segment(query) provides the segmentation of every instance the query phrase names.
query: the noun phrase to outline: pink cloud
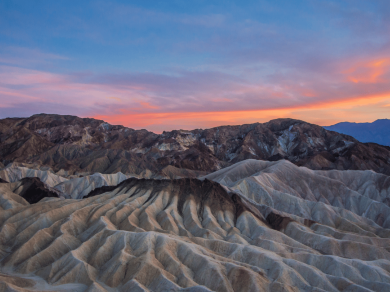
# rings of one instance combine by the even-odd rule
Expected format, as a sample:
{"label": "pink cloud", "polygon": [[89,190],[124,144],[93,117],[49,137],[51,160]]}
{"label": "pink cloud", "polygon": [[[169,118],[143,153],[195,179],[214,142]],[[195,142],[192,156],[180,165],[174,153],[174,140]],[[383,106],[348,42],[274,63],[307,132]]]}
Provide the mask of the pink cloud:
{"label": "pink cloud", "polygon": [[[110,75],[100,74],[61,74],[29,69],[0,65],[0,97],[2,118],[16,111],[33,114],[42,109],[63,114],[74,114],[104,118],[114,123],[125,124],[131,127],[147,127],[159,131],[165,127],[198,127],[195,125],[214,126],[219,124],[256,122],[266,118],[288,117],[307,118],[321,124],[329,124],[321,121],[318,115],[325,115],[323,121],[338,120],[330,113],[344,109],[342,120],[349,120],[345,113],[350,112],[351,118],[357,119],[356,107],[365,105],[375,113],[384,114],[385,104],[389,104],[390,89],[389,58],[372,58],[363,60],[346,60],[333,66],[333,72],[319,70],[314,74],[309,74],[304,71],[287,70],[281,74],[258,76],[256,83],[252,75],[246,78],[215,71],[187,72],[184,71],[169,75],[160,74],[130,73]],[[315,118],[313,112],[319,113]]]}

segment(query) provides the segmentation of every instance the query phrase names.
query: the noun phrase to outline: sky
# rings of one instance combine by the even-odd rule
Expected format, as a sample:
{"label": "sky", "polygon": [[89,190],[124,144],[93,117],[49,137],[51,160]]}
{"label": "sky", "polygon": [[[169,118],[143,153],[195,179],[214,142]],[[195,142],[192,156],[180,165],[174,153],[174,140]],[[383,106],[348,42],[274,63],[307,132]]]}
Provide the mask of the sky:
{"label": "sky", "polygon": [[137,129],[144,128],[159,134],[164,130],[206,128],[224,125],[264,122],[277,118],[294,118],[324,126],[344,121],[355,122],[371,122],[377,119],[390,118],[390,0],[324,0],[216,1],[210,0],[72,1],[1,0],[0,5],[0,118],[13,117],[25,117],[40,113],[64,114],[95,118]]}

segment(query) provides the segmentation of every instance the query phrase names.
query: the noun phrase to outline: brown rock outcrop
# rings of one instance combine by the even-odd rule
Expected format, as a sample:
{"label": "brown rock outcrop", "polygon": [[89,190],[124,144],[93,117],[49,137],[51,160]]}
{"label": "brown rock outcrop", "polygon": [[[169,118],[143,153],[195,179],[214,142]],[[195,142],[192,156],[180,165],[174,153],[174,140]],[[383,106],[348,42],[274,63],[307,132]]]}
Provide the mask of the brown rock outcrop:
{"label": "brown rock outcrop", "polygon": [[162,174],[171,178],[178,177],[197,177],[200,172],[209,173],[246,159],[253,159],[274,161],[282,159],[286,159],[300,166],[305,166],[315,170],[340,169],[364,170],[368,169],[390,175],[390,148],[372,143],[361,143],[349,136],[326,130],[319,126],[292,119],[278,119],[262,124],[258,123],[238,126],[223,126],[204,130],[198,129],[190,131],[178,130],[163,133],[159,135],[145,130],[135,130],[121,126],[114,126],[99,120],[69,116],[39,114],[28,118],[8,119],[0,120],[0,161],[5,164],[12,162],[28,163],[37,168],[44,166],[52,168],[54,172],[60,171],[69,175],[77,173],[114,173],[119,172],[139,175],[148,170],[154,175]]}

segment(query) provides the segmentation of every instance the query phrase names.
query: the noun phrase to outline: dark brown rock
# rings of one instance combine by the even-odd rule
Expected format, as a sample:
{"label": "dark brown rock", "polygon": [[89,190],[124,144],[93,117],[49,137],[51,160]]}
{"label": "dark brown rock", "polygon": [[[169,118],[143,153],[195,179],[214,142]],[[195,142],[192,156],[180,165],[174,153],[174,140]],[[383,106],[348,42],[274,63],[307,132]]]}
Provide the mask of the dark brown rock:
{"label": "dark brown rock", "polygon": [[271,227],[273,229],[280,231],[285,229],[290,222],[294,222],[294,220],[288,217],[282,216],[276,213],[272,212],[266,217],[267,222]]}
{"label": "dark brown rock", "polygon": [[[28,118],[0,119],[0,161],[5,165],[11,162],[29,163],[38,166],[50,166],[55,172],[63,169],[71,173],[113,173],[118,172],[139,174],[148,169],[155,174],[161,173],[166,166],[208,173],[246,159],[273,160],[287,159],[297,165],[319,170],[336,169],[371,170],[390,175],[390,148],[372,143],[361,143],[349,136],[326,130],[319,126],[292,119],[278,119],[262,124],[258,123],[236,126],[223,126],[204,130],[198,129],[190,131],[178,130],[163,133],[159,135],[145,130],[135,130],[121,126],[114,126],[99,120],[67,116],[39,114]],[[195,173],[188,173],[189,177]],[[185,170],[182,175],[186,177]]]}
{"label": "dark brown rock", "polygon": [[46,197],[53,197],[57,198],[59,197],[57,193],[48,189],[45,185],[39,178],[35,177],[27,177],[22,179],[18,182],[12,184],[15,184],[15,189],[12,191],[18,194],[31,204],[37,203],[42,199]]}

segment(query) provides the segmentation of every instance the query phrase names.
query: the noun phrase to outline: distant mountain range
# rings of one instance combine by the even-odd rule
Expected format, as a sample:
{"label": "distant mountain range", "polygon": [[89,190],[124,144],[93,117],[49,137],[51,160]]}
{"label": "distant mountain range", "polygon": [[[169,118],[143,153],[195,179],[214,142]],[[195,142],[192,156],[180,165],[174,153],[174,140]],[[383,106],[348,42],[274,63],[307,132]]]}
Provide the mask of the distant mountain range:
{"label": "distant mountain range", "polygon": [[174,178],[181,177],[194,177],[221,169],[243,160],[250,159],[274,161],[284,159],[291,161],[296,165],[318,170],[334,169],[345,170],[349,169],[362,170],[368,169],[390,175],[390,147],[369,143],[362,143],[350,136],[326,130],[320,126],[293,119],[277,119],[268,122],[233,126],[222,126],[209,129],[177,130],[156,134],[152,132],[111,125],[100,120],[70,116],[40,114],[25,118],[9,118],[0,120],[0,162],[5,166],[10,163],[29,164],[23,166],[44,170],[50,168],[53,172],[62,176],[75,175],[86,175],[98,172],[107,174],[120,172],[146,178],[158,176]]}
{"label": "distant mountain range", "polygon": [[390,119],[379,119],[371,123],[357,123],[343,122],[330,126],[324,127],[325,129],[338,132],[344,134],[349,135],[353,137],[361,142],[372,142],[383,145],[390,146]]}

